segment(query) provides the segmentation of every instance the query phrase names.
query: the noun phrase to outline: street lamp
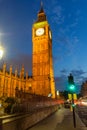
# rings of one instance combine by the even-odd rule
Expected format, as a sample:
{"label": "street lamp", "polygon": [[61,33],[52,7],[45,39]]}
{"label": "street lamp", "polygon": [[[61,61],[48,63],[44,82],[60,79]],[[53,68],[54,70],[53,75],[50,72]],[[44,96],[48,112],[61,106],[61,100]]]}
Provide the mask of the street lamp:
{"label": "street lamp", "polygon": [[2,46],[0,46],[0,59],[2,59],[4,51]]}
{"label": "street lamp", "polygon": [[59,91],[57,89],[56,94],[58,100],[59,97]]}

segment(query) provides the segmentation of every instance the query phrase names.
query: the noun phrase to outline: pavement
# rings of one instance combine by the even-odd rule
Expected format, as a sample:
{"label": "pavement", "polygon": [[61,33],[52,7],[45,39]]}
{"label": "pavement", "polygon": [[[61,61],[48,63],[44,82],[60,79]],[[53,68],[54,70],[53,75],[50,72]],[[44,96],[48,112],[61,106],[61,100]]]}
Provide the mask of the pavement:
{"label": "pavement", "polygon": [[53,114],[48,117],[40,122],[36,124],[36,125],[31,128],[27,129],[30,130],[87,130],[87,128],[83,123],[79,117],[78,114],[75,114],[76,124],[76,128],[74,128],[73,121],[73,112],[69,109],[67,109],[63,107],[60,108],[60,109]]}
{"label": "pavement", "polygon": [[82,122],[77,113],[75,113],[76,127],[74,127],[73,118],[73,112],[69,109],[64,109],[64,117],[62,121],[63,122],[57,123],[56,129],[54,130],[87,130],[87,128],[83,122]]}

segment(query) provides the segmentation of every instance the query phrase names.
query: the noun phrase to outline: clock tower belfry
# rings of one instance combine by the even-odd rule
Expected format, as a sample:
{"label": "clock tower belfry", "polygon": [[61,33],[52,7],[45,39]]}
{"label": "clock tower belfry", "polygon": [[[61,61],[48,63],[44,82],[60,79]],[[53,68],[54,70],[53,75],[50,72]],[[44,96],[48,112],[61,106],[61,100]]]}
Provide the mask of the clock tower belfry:
{"label": "clock tower belfry", "polygon": [[33,25],[32,28],[32,42],[33,46],[32,55],[32,72],[33,80],[32,85],[33,93],[40,95],[47,96],[51,95],[53,99],[54,97],[55,99],[55,84],[53,71],[52,54],[52,33],[49,25],[45,14],[43,8],[42,4],[41,7],[41,8],[39,12],[38,11],[37,20]]}

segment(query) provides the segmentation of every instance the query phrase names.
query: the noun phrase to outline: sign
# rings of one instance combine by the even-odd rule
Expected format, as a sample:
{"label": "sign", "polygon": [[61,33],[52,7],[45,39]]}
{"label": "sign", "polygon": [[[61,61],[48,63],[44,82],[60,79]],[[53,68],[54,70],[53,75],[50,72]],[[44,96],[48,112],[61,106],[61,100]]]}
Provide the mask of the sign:
{"label": "sign", "polygon": [[[73,99],[76,100],[77,100],[77,94],[75,92],[73,95]],[[71,101],[72,99],[72,94],[68,94],[68,97]]]}

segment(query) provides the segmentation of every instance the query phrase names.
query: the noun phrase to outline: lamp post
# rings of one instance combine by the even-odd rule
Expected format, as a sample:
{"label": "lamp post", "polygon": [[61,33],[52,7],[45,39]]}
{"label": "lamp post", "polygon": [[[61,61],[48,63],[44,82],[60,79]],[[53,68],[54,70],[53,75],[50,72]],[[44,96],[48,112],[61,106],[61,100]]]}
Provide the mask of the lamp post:
{"label": "lamp post", "polygon": [[[4,51],[3,47],[0,45],[0,61],[2,59]],[[3,96],[4,94],[4,85],[3,87]],[[4,83],[5,81],[5,76],[4,78]],[[1,85],[1,84],[0,83],[0,85]]]}
{"label": "lamp post", "polygon": [[72,103],[73,115],[73,120],[74,128],[76,128],[76,123],[75,112],[75,108],[74,99],[74,95],[75,85],[70,85],[70,89],[71,93],[72,97],[71,95],[72,99]]}

